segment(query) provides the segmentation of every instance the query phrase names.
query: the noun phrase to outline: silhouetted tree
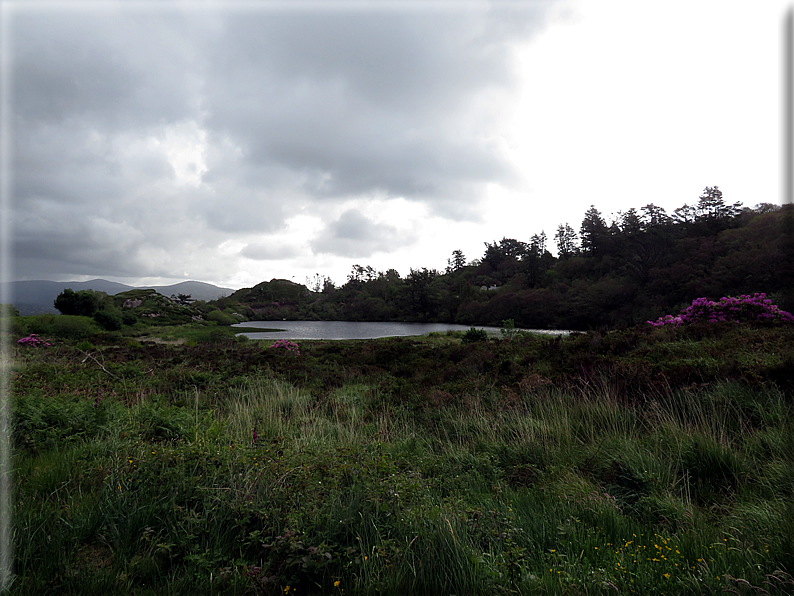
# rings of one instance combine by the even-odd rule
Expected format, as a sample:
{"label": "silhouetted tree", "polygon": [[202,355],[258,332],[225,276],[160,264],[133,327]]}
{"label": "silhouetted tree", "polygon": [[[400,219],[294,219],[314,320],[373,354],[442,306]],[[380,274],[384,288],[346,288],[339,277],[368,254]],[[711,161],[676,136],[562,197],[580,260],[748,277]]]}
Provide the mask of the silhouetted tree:
{"label": "silhouetted tree", "polygon": [[607,247],[611,235],[608,227],[601,213],[593,205],[586,211],[580,230],[581,252],[592,255],[604,251]]}
{"label": "silhouetted tree", "polygon": [[563,225],[560,224],[555,235],[555,241],[559,257],[564,259],[578,254],[577,236],[576,233],[570,225],[567,223]]}
{"label": "silhouetted tree", "polygon": [[535,234],[530,238],[529,248],[531,253],[535,253],[538,257],[542,257],[546,251],[546,247],[547,237],[544,230],[539,234],[541,235]]}
{"label": "silhouetted tree", "polygon": [[413,314],[425,320],[431,317],[435,314],[435,306],[433,298],[431,294],[431,285],[434,279],[438,276],[438,272],[434,269],[421,268],[416,270],[412,269],[406,279],[411,310]]}
{"label": "silhouetted tree", "polygon": [[727,205],[723,198],[723,193],[719,190],[717,186],[712,187],[706,187],[700,196],[696,208],[696,215],[699,220],[710,220],[727,219],[737,216],[741,211],[741,203],[736,203],[732,205]]}
{"label": "silhouetted tree", "polygon": [[639,233],[643,228],[642,222],[635,208],[631,208],[624,213],[619,211],[618,216],[618,226],[621,234],[628,235],[633,235]]}
{"label": "silhouetted tree", "polygon": [[450,273],[458,271],[463,268],[466,264],[464,253],[459,249],[453,251],[452,256],[447,262],[446,272]]}
{"label": "silhouetted tree", "polygon": [[699,232],[714,233],[738,225],[736,219],[742,212],[742,204],[737,202],[731,205],[725,203],[722,192],[715,186],[713,187],[706,187],[700,196],[696,208],[696,222]]}
{"label": "silhouetted tree", "polygon": [[504,238],[500,241],[492,244],[485,242],[486,250],[481,262],[491,265],[494,270],[498,270],[502,263],[508,260],[513,261],[519,261],[527,252],[527,245],[520,241],[509,238]]}
{"label": "silhouetted tree", "polygon": [[771,213],[777,211],[781,209],[780,205],[764,202],[763,202],[756,205],[752,210],[754,212],[758,214],[762,214]]}
{"label": "silhouetted tree", "polygon": [[695,222],[697,215],[697,208],[685,204],[674,210],[673,219],[676,223],[683,224],[689,224]]}
{"label": "silhouetted tree", "polygon": [[190,294],[181,294],[171,295],[171,300],[177,304],[185,306],[190,305],[193,301],[193,300]]}
{"label": "silhouetted tree", "polygon": [[549,269],[554,258],[546,251],[546,234],[542,231],[539,235],[535,234],[530,239],[526,254],[522,260],[522,269],[526,276],[529,287],[535,287],[539,282],[542,273]]}
{"label": "silhouetted tree", "polygon": [[347,275],[348,282],[359,283],[363,283],[377,278],[377,272],[370,266],[363,267],[355,263],[352,267],[351,273]]}
{"label": "silhouetted tree", "polygon": [[327,292],[333,289],[333,282],[330,277],[316,273],[312,278],[306,277],[306,287],[314,293]]}
{"label": "silhouetted tree", "polygon": [[655,205],[651,203],[641,208],[642,214],[641,219],[642,225],[645,230],[655,227],[667,225],[667,224],[671,223],[671,217],[666,212],[664,208]]}

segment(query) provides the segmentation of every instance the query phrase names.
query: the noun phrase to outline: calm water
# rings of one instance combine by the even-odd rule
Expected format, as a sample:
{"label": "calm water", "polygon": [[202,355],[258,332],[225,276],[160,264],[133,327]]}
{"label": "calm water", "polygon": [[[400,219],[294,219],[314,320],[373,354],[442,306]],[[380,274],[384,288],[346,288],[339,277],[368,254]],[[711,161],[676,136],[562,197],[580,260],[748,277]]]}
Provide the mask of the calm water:
{"label": "calm water", "polygon": [[[352,339],[373,339],[387,337],[424,335],[431,332],[464,331],[470,330],[470,326],[446,324],[402,323],[388,322],[305,321],[253,321],[238,324],[233,327],[255,327],[283,330],[272,332],[248,332],[237,334],[246,336],[252,339],[329,339],[333,340]],[[499,328],[479,326],[491,334],[499,335]],[[561,331],[543,331],[529,330],[537,333],[560,334],[568,334]]]}

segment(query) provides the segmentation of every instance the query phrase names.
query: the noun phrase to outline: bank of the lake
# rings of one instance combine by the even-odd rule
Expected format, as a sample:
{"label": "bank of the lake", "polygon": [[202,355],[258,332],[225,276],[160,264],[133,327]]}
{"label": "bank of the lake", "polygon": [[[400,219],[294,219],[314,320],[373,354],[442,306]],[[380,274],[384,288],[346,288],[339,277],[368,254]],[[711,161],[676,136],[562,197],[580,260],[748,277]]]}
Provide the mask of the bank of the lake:
{"label": "bank of the lake", "polygon": [[[321,321],[251,321],[232,326],[245,329],[247,331],[237,334],[246,336],[250,339],[329,340],[372,339],[390,337],[402,337],[426,335],[432,332],[443,333],[450,331],[466,332],[471,327],[462,325],[435,323]],[[567,335],[569,331],[545,330],[524,330],[535,333],[557,335]],[[499,335],[501,329],[494,327],[481,327],[490,335]],[[263,332],[251,332],[249,328],[261,327]]]}

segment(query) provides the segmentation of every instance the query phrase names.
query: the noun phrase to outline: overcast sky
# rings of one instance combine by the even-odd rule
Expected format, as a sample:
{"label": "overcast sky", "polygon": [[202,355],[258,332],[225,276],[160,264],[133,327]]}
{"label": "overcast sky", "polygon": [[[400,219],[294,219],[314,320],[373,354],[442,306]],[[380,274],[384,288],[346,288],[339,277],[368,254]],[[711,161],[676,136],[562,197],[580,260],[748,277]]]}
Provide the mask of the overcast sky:
{"label": "overcast sky", "polygon": [[5,95],[6,148],[10,146],[13,279],[87,280],[98,277],[135,285],[156,285],[196,279],[235,289],[279,277],[303,283],[317,272],[343,284],[354,263],[407,275],[411,268],[444,268],[453,250],[461,249],[469,260],[482,257],[485,243],[507,237],[524,241],[545,230],[551,250],[557,225],[568,222],[578,230],[587,207],[594,204],[605,216],[653,203],[669,210],[695,201],[706,186],[720,186],[728,203],[781,202],[782,42],[784,0],[754,3],[714,1],[556,0],[513,2],[223,2],[28,2],[2,2],[4,81],[12,83]]}

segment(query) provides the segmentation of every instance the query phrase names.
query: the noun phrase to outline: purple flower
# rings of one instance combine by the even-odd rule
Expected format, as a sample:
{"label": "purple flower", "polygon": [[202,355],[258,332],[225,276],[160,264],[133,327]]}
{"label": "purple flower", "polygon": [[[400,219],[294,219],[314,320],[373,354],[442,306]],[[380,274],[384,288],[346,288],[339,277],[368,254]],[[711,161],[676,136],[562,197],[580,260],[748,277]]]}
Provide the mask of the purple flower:
{"label": "purple flower", "polygon": [[20,339],[16,342],[21,345],[28,345],[36,347],[41,346],[51,346],[52,344],[42,339],[35,333],[32,333],[28,336]]}
{"label": "purple flower", "polygon": [[290,341],[282,339],[277,341],[269,346],[269,348],[283,348],[289,351],[296,353],[296,355],[300,355],[300,351],[297,343]]}
{"label": "purple flower", "polygon": [[695,299],[690,306],[685,309],[677,316],[667,315],[649,323],[655,327],[667,325],[676,327],[686,324],[702,321],[714,322],[752,320],[769,321],[794,322],[794,315],[782,310],[762,293],[756,293],[752,295],[743,295],[739,297],[723,297],[718,301],[712,301],[704,297]]}

